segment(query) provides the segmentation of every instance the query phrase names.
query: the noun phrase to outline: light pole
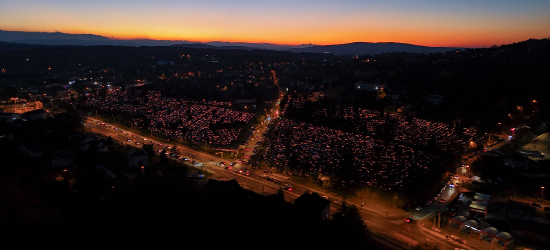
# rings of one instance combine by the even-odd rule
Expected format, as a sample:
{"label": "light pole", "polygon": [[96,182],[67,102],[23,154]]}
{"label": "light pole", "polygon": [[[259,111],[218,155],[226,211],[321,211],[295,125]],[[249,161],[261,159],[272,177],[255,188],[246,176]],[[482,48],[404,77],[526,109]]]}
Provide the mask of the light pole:
{"label": "light pole", "polygon": [[15,97],[16,98],[12,98],[10,99],[14,101],[14,113],[15,113],[17,109],[16,104],[16,103],[19,98]]}
{"label": "light pole", "polygon": [[543,192],[545,187],[543,185],[541,188],[541,202],[543,199]]}

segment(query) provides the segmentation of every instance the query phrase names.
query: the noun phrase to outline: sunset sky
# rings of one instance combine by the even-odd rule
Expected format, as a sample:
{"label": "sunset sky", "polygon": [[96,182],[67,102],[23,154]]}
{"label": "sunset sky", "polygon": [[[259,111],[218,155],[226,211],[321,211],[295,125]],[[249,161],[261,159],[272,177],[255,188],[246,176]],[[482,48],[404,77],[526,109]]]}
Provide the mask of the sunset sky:
{"label": "sunset sky", "polygon": [[354,42],[399,42],[430,46],[480,47],[518,42],[531,38],[550,38],[550,0],[388,0],[382,1],[360,0],[288,0],[266,1],[236,0],[229,1],[215,0],[149,0],[95,0],[91,1],[73,0],[1,0],[0,5],[0,30],[33,31],[95,34],[120,39],[143,38],[165,40],[185,40],[201,42],[216,41],[243,42],[262,42],[280,44],[336,44]]}

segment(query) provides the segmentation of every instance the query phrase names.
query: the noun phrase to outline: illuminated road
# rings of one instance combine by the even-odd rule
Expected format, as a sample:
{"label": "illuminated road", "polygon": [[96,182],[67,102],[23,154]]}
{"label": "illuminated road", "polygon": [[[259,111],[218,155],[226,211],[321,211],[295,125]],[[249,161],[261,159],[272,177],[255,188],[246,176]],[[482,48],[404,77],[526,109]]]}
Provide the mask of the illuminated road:
{"label": "illuminated road", "polygon": [[[390,248],[399,249],[407,249],[419,243],[434,243],[439,245],[440,249],[468,248],[463,245],[457,245],[444,239],[438,238],[426,233],[419,229],[418,221],[414,221],[410,223],[404,223],[405,213],[398,215],[386,215],[379,212],[370,210],[366,207],[361,207],[359,204],[347,203],[358,207],[366,223],[376,239],[380,240]],[[213,178],[220,180],[228,180],[235,179],[245,188],[258,193],[271,194],[275,194],[282,185],[267,180],[261,177],[263,173],[259,170],[253,170],[251,175],[247,176],[215,165],[217,162],[229,162],[228,160],[193,150],[193,149],[178,145],[178,154],[203,164],[203,166],[198,166],[199,169],[205,170],[213,174]],[[142,136],[137,135],[133,136],[128,133],[123,133],[121,129],[115,130],[113,126],[99,121],[104,124],[98,124],[98,120],[89,118],[84,125],[88,131],[101,134],[112,137],[115,141],[141,148],[141,145],[135,145],[136,140],[141,143],[150,141],[150,139],[144,140]],[[331,201],[338,200],[340,198],[319,190],[315,190],[298,184],[292,183],[293,190],[289,191],[285,190],[285,199],[292,202],[298,197],[307,191],[315,192],[330,197]],[[445,204],[435,203],[425,210],[429,214],[444,208]],[[155,142],[154,147],[157,154],[168,146],[172,147],[175,145],[163,143],[162,146]],[[448,189],[441,194],[448,199],[454,190]],[[333,202],[331,202],[331,213],[335,212],[339,206]],[[241,168],[240,164],[236,164],[236,169]],[[127,142],[127,138],[131,138],[132,142]]]}

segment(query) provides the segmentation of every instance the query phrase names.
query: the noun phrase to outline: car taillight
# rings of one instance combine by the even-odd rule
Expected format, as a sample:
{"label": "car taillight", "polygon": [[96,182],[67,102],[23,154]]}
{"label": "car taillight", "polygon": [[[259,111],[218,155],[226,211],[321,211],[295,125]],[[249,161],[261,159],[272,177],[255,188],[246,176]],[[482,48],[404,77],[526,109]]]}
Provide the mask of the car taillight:
{"label": "car taillight", "polygon": [[294,189],[292,188],[287,189],[290,191],[291,191]]}

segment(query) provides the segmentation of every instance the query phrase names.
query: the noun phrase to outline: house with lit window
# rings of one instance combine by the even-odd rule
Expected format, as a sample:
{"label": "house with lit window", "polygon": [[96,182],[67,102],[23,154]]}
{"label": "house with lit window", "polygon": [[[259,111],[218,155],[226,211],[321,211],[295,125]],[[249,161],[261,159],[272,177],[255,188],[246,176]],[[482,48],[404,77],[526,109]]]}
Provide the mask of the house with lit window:
{"label": "house with lit window", "polygon": [[317,217],[325,219],[329,219],[330,205],[330,201],[322,197],[316,193],[307,193],[302,195],[295,200],[295,205],[298,210],[310,216]]}
{"label": "house with lit window", "polygon": [[135,150],[137,151],[130,152],[128,155],[128,163],[130,168],[134,168],[147,167],[148,165],[148,153],[144,150]]}
{"label": "house with lit window", "polygon": [[386,84],[379,84],[365,83],[359,82],[354,84],[354,89],[357,91],[364,91],[375,92],[386,89]]}

